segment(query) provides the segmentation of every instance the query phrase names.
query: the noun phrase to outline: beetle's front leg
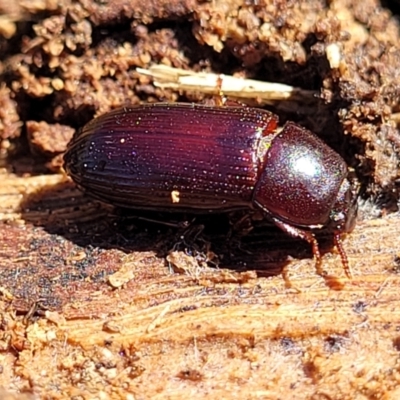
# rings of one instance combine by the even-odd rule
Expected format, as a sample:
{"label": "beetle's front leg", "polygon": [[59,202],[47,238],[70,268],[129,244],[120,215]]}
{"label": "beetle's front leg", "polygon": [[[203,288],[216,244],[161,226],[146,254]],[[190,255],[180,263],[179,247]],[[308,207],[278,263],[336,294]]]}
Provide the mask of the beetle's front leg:
{"label": "beetle's front leg", "polygon": [[318,243],[314,235],[311,231],[303,230],[283,222],[273,217],[272,220],[276,226],[277,226],[286,233],[293,237],[299,238],[305,240],[312,245],[312,250],[315,261],[315,266],[317,274],[321,276],[325,276],[327,274],[322,269],[322,263],[321,256]]}

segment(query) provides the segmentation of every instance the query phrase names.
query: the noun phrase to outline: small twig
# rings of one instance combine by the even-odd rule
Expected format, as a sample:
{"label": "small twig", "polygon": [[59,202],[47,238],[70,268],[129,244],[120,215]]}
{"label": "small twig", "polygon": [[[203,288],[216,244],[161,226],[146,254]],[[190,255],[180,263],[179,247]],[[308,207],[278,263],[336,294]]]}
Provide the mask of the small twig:
{"label": "small twig", "polygon": [[314,98],[317,92],[313,91],[304,90],[287,85],[278,83],[265,82],[249,79],[233,77],[233,76],[201,72],[199,73],[187,70],[174,68],[163,65],[154,65],[147,69],[137,68],[137,71],[142,74],[153,78],[155,87],[183,90],[199,91],[203,93],[217,95],[221,92],[225,95],[231,98],[246,99],[256,99],[261,103],[265,103],[290,99],[298,99],[309,100]]}

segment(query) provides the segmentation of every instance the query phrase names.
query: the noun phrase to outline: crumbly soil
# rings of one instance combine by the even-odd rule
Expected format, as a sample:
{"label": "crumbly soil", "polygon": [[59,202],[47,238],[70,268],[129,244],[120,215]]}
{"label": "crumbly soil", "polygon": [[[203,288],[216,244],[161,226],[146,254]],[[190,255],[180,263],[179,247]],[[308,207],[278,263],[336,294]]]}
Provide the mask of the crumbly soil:
{"label": "crumbly soil", "polygon": [[[0,384],[8,393],[0,393],[1,398],[48,398],[183,399],[187,398],[294,399],[390,399],[399,397],[400,306],[398,292],[400,263],[399,238],[400,155],[399,112],[400,34],[397,2],[339,0],[327,2],[314,0],[245,2],[236,0],[212,1],[66,0],[0,1],[0,280]],[[121,105],[150,101],[204,101],[204,94],[156,88],[150,79],[135,70],[155,64],[163,64],[178,68],[218,73],[287,84],[318,93],[312,105],[293,100],[268,104],[267,108],[279,115],[281,122],[292,119],[314,131],[346,159],[360,188],[360,218],[355,230],[344,242],[354,276],[351,281],[345,277],[339,257],[328,236],[320,237],[326,278],[316,276],[309,246],[261,223],[247,237],[230,237],[230,220],[225,216],[198,217],[188,228],[164,215],[127,214],[91,200],[79,191],[62,171],[62,156],[73,133],[92,118]]]}

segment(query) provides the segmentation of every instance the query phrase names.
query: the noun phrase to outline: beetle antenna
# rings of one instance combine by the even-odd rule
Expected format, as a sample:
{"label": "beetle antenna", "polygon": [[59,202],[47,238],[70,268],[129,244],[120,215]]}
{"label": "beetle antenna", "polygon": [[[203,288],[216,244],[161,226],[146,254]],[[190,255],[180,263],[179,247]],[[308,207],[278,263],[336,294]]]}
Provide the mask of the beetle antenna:
{"label": "beetle antenna", "polygon": [[344,268],[346,275],[349,279],[352,279],[353,277],[352,271],[350,265],[348,261],[347,255],[343,247],[343,243],[339,233],[335,233],[334,236],[334,242],[337,249],[341,258],[342,264]]}

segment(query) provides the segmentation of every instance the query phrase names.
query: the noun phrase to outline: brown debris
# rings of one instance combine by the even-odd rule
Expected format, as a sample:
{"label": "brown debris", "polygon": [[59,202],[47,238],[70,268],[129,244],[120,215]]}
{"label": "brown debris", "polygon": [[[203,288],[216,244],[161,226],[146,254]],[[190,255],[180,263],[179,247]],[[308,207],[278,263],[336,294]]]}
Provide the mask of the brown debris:
{"label": "brown debris", "polygon": [[141,0],[112,0],[104,4],[87,1],[85,5],[90,14],[90,18],[96,25],[109,24],[115,24],[121,21],[135,19],[140,20],[147,24],[153,22],[154,19],[166,19],[184,17],[192,13],[199,4],[193,0],[172,0],[150,1],[146,2],[145,7]]}
{"label": "brown debris", "polygon": [[28,139],[31,146],[32,152],[50,157],[64,152],[67,145],[71,139],[74,133],[74,129],[68,126],[57,124],[50,125],[43,121],[39,122],[35,121],[27,121],[26,124]]}
{"label": "brown debris", "polygon": [[26,128],[28,140],[32,154],[33,154],[50,161],[46,162],[46,167],[50,170],[54,172],[60,171],[63,166],[63,154],[75,131],[72,127],[59,124],[49,124],[44,121],[39,122],[35,121],[26,121]]}
{"label": "brown debris", "polygon": [[20,135],[22,123],[20,120],[17,110],[17,104],[11,97],[11,90],[2,84],[0,87],[0,139],[9,139],[17,137]]}

